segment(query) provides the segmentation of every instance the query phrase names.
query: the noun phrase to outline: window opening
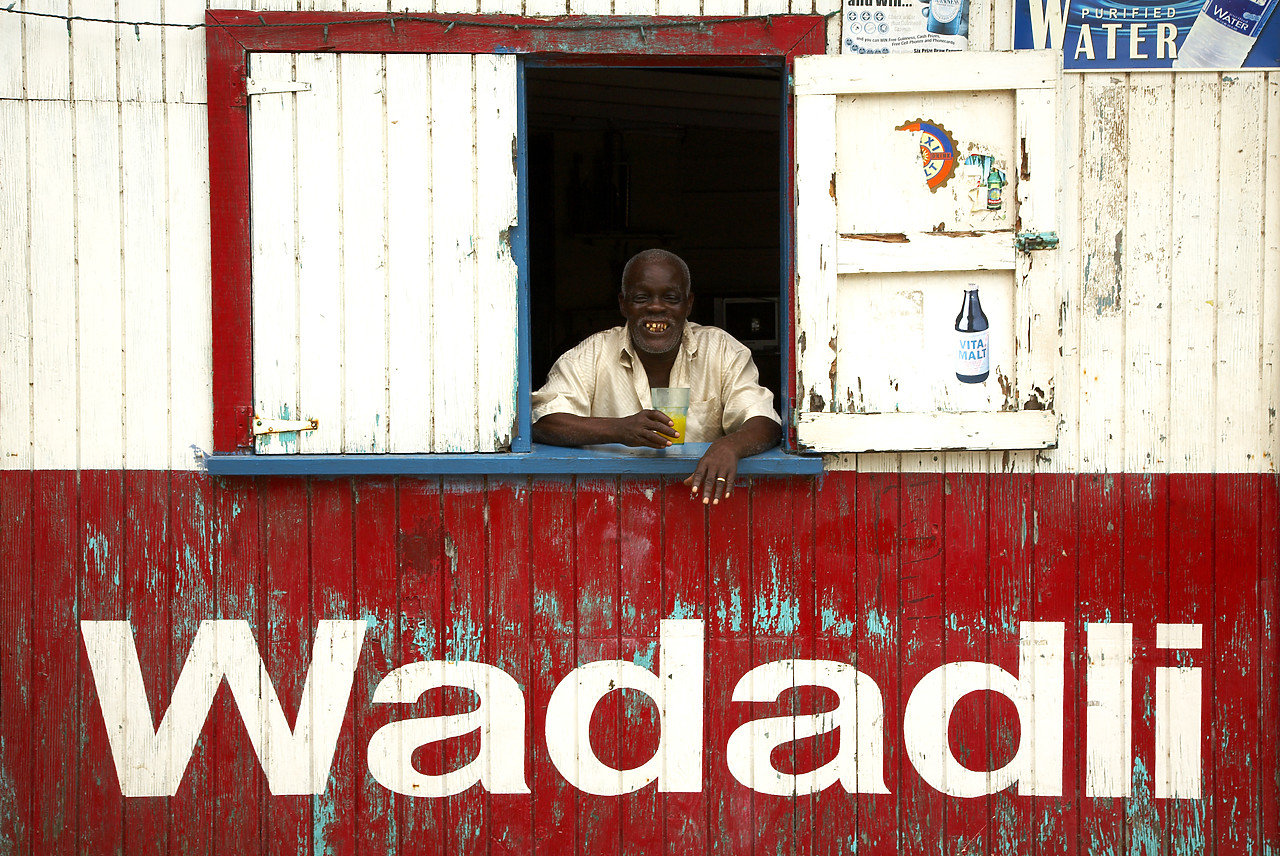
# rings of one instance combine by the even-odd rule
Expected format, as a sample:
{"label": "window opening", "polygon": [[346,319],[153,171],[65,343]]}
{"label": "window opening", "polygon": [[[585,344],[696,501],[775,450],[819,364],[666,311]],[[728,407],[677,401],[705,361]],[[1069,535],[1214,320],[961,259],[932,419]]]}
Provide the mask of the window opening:
{"label": "window opening", "polygon": [[524,72],[528,139],[529,257],[532,383],[540,387],[555,358],[590,334],[622,324],[616,301],[623,264],[636,252],[655,246],[683,256],[691,270],[696,299],[691,321],[724,327],[751,348],[764,385],[775,394],[775,408],[782,413],[781,278],[781,74],[778,68],[600,68],[528,66]]}

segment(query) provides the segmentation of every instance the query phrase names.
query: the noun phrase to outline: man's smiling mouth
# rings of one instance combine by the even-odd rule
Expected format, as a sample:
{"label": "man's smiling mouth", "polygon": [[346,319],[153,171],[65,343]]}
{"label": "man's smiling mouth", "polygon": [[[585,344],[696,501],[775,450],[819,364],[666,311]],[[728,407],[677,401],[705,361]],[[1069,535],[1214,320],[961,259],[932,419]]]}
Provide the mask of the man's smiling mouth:
{"label": "man's smiling mouth", "polygon": [[642,322],[642,326],[647,332],[655,334],[660,334],[666,331],[669,326],[668,322],[651,320]]}

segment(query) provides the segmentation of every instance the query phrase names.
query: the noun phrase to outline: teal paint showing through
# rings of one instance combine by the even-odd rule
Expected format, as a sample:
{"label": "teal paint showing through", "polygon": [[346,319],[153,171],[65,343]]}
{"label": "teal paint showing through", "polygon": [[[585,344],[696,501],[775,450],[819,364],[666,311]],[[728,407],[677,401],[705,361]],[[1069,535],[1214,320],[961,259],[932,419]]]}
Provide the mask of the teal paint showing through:
{"label": "teal paint showing through", "polygon": [[650,670],[654,670],[656,660],[657,646],[657,640],[653,640],[644,648],[637,651],[633,656],[633,663],[637,665]]}
{"label": "teal paint showing through", "polygon": [[727,607],[722,599],[717,605],[717,616],[722,626],[727,623],[730,630],[737,632],[742,631],[743,617],[743,604],[740,586],[731,586],[729,592],[729,602]]}
{"label": "teal paint showing through", "polygon": [[436,660],[435,639],[431,623],[424,619],[416,622],[412,634],[412,639],[414,647],[424,661]]}
{"label": "teal paint showing through", "polygon": [[445,659],[452,662],[465,661],[479,661],[481,657],[481,628],[476,626],[468,617],[460,617],[453,620],[445,646]]}
{"label": "teal paint showing through", "polygon": [[893,634],[893,628],[887,616],[882,612],[874,608],[868,608],[865,622],[868,635],[877,639],[883,644],[887,645],[891,642]]}
{"label": "teal paint showing through", "polygon": [[683,603],[681,599],[677,596],[673,605],[670,618],[675,620],[686,619],[694,619],[698,617],[697,611],[694,605]]}
{"label": "teal paint showing through", "polygon": [[799,604],[789,596],[783,596],[781,589],[779,563],[776,556],[770,556],[771,583],[769,591],[757,596],[754,603],[753,618],[753,626],[757,632],[773,633],[778,635],[789,636],[795,633],[799,622]]}
{"label": "teal paint showing through", "polygon": [[822,631],[840,638],[853,638],[856,632],[856,624],[854,620],[849,618],[838,616],[834,608],[830,607],[823,607],[821,615],[821,627]]}
{"label": "teal paint showing through", "polygon": [[535,592],[533,599],[534,612],[550,625],[551,629],[557,633],[569,635],[574,631],[571,625],[565,620],[560,603],[553,595],[546,592]]}

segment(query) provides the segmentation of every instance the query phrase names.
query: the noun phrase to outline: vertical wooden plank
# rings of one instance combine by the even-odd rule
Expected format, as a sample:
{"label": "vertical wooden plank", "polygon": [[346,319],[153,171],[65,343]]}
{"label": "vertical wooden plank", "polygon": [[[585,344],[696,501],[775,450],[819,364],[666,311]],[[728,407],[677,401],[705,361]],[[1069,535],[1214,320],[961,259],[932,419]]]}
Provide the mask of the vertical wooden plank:
{"label": "vertical wooden plank", "polygon": [[[855,526],[860,536],[856,544],[857,642],[855,648],[859,670],[871,676],[882,689],[886,723],[902,722],[903,699],[898,664],[902,633],[900,578],[901,568],[899,529],[901,522],[900,496],[901,482],[896,466],[877,472],[858,472],[855,477]],[[898,853],[903,810],[903,785],[912,774],[898,735],[889,733],[886,724],[884,780],[888,795],[857,795],[859,851],[878,856]],[[889,456],[871,456],[875,463],[893,459]],[[859,466],[872,461],[860,455]]]}
{"label": "vertical wooden plank", "polygon": [[[1035,528],[1035,509],[1033,503],[1033,475],[1028,472],[994,474],[990,478],[990,527],[987,547],[989,571],[988,624],[990,662],[1026,680],[1019,663],[1021,621],[1034,620],[1033,565],[1033,543]],[[1011,852],[1031,852],[1037,839],[1032,832],[1039,800],[1022,793],[1023,788],[998,791],[991,799],[990,849],[998,853],[1002,847]],[[986,728],[989,743],[988,770],[1001,766],[1014,756],[1020,746],[1033,740],[1026,724],[1013,728],[1013,706],[1002,703],[1001,707],[989,710]],[[1035,741],[1057,740],[1058,734],[1036,735]],[[948,611],[953,612],[951,603],[953,588],[948,590]],[[958,659],[948,647],[947,659]],[[955,567],[948,554],[948,569]]]}
{"label": "vertical wooden plank", "polygon": [[[858,581],[866,571],[857,562],[861,532],[858,523],[857,473],[844,471],[826,475],[817,488],[812,563],[817,601],[815,658],[847,662],[856,670],[864,667],[857,654],[857,632],[860,609],[858,598]],[[848,794],[839,782],[814,796],[814,853],[839,854],[859,852],[859,827],[870,819],[863,817],[859,805],[863,798],[860,794]],[[822,763],[830,761],[836,751],[865,735],[842,730],[824,735],[818,742],[817,753]],[[871,759],[859,758],[859,762],[871,765]]]}
{"label": "vertical wooden plank", "polygon": [[[82,569],[77,596],[79,620],[121,620],[126,613],[122,597],[124,530],[124,473],[117,471],[85,470],[80,473],[79,510],[79,564]],[[79,791],[78,842],[82,852],[109,854],[122,852],[124,831],[123,826],[125,800],[122,796],[96,694],[94,679],[87,669],[81,667],[79,678],[79,703],[81,730],[78,748],[79,763],[78,782]]]}
{"label": "vertical wooden plank", "polygon": [[[250,97],[250,194],[252,237],[254,413],[265,418],[301,419],[298,398],[299,355],[298,351],[297,236],[295,224],[299,215],[295,193],[294,94],[274,93]],[[257,53],[250,55],[250,73],[263,79],[290,80],[293,76],[291,55]],[[297,434],[258,434],[254,450],[261,455],[296,452]]]}
{"label": "vertical wooden plank", "polygon": [[434,451],[474,451],[476,447],[476,411],[475,360],[477,340],[474,299],[458,299],[474,293],[475,185],[475,117],[472,107],[473,75],[471,55],[432,55],[431,60],[431,154],[433,197],[431,248],[432,253],[434,373]]}
{"label": "vertical wooden plank", "polygon": [[1064,625],[1064,662],[1063,693],[1066,705],[1063,718],[1063,788],[1060,800],[1035,800],[1028,820],[1027,835],[1039,844],[1036,852],[1042,856],[1070,856],[1091,850],[1082,845],[1080,830],[1081,806],[1093,802],[1084,795],[1085,692],[1083,683],[1085,638],[1080,610],[1078,556],[1082,554],[1077,542],[1079,509],[1076,476],[1052,473],[1039,473],[1034,476],[1033,497],[1030,619],[1037,621],[1061,621]]}
{"label": "vertical wooden plank", "polygon": [[[446,577],[444,659],[451,661],[491,662],[487,655],[490,642],[487,633],[487,582],[485,578],[485,512],[483,482],[477,478],[445,479],[442,492],[442,523],[447,570]],[[474,786],[446,801],[446,853],[469,854],[482,849],[488,836],[488,808],[486,791],[481,786]],[[457,769],[479,754],[485,767],[489,762],[481,753],[477,734],[445,742],[445,769]],[[453,707],[446,707],[446,713],[457,713],[472,706],[470,700],[451,699]]]}
{"label": "vertical wooden plank", "polygon": [[389,404],[390,431],[389,450],[393,452],[431,451],[433,398],[422,392],[431,388],[433,369],[433,327],[431,317],[433,277],[430,248],[432,198],[428,58],[422,55],[387,55],[387,142],[388,174],[396,177],[388,185],[388,233],[387,266],[389,335]]}
{"label": "vertical wooden plank", "polygon": [[839,407],[835,399],[834,361],[836,357],[837,309],[836,240],[837,236],[836,205],[831,195],[836,169],[836,97],[828,95],[805,95],[796,98],[796,192],[798,201],[796,212],[797,243],[795,320],[796,388],[796,407],[804,411],[826,411]]}
{"label": "vertical wooden plank", "polygon": [[1229,473],[1215,476],[1214,497],[1213,664],[1210,695],[1216,708],[1210,726],[1216,753],[1211,807],[1217,855],[1256,853],[1260,851],[1261,783],[1262,770],[1256,757],[1257,747],[1262,746],[1264,725],[1260,720],[1261,707],[1259,657],[1263,649],[1259,613],[1259,507],[1258,480],[1249,474]]}
{"label": "vertical wooden plank", "polygon": [[35,478],[30,470],[0,471],[0,514],[7,523],[0,528],[0,566],[6,570],[0,578],[0,670],[0,775],[0,843],[6,851],[23,856],[32,854],[34,782],[31,777],[37,745],[34,732],[33,685],[33,636],[34,560],[33,529],[42,524],[37,516],[34,496]]}
{"label": "vertical wooden plank", "polygon": [[341,113],[341,281],[344,331],[343,346],[343,453],[385,452],[387,447],[386,254],[386,187],[391,178],[386,172],[386,143],[382,56],[374,54],[344,54],[338,60]]}
{"label": "vertical wooden plank", "polygon": [[[23,38],[20,53],[24,60],[25,72],[22,91],[14,96],[24,96],[32,101],[70,101],[70,46],[65,23],[56,17],[45,18],[34,16],[12,16],[21,19]],[[66,0],[31,0],[22,5],[25,10],[38,13],[48,13],[53,16],[66,15],[68,8]]]}
{"label": "vertical wooden plank", "polygon": [[1216,400],[1215,345],[1207,331],[1214,329],[1215,275],[1218,251],[1215,231],[1204,214],[1217,209],[1220,182],[1202,180],[1205,175],[1218,175],[1219,119],[1216,75],[1178,72],[1174,80],[1172,133],[1175,156],[1172,163],[1172,201],[1170,231],[1178,238],[1173,243],[1168,283],[1171,294],[1177,296],[1170,306],[1170,402],[1200,402],[1205,406],[1172,406],[1169,419],[1170,469],[1176,472],[1208,472],[1214,468],[1214,410],[1208,403]]}
{"label": "vertical wooden plank", "polygon": [[[746,593],[751,637],[751,666],[793,657],[795,636],[799,628],[801,606],[793,568],[793,522],[788,493],[783,480],[761,479],[753,482],[751,492],[750,587]],[[757,792],[753,797],[753,824],[756,849],[765,852],[793,853],[798,847],[800,834],[794,824],[797,799],[793,796],[777,796]],[[793,739],[771,753],[772,761],[783,774],[796,770],[796,745]],[[787,716],[795,713],[796,695],[792,691],[776,703],[758,704],[756,715]],[[757,745],[755,752],[768,751]]]}
{"label": "vertical wooden plank", "polygon": [[[540,479],[531,496],[531,539],[536,538],[538,547],[531,556],[532,608],[533,679],[528,697],[533,709],[533,734],[545,734],[547,701],[556,684],[576,665],[575,639],[576,618],[573,503],[574,491],[571,479]],[[578,818],[576,793],[557,771],[546,750],[545,741],[534,741],[530,786],[533,792],[534,853],[538,856],[576,853]]]}
{"label": "vertical wooden plank", "polygon": [[[1079,514],[1079,620],[1085,669],[1099,659],[1096,639],[1088,641],[1086,628],[1091,624],[1111,624],[1121,615],[1125,597],[1123,568],[1118,573],[1113,557],[1123,555],[1123,495],[1121,482],[1113,475],[1090,474],[1080,476]],[[1095,768],[1095,759],[1100,759],[1111,768],[1131,769],[1131,741],[1126,745],[1113,745],[1104,734],[1091,733],[1092,717],[1087,713],[1086,704],[1095,694],[1108,692],[1106,688],[1089,686],[1087,676],[1082,676],[1077,697],[1077,740],[1080,750],[1076,760],[1083,772],[1080,834],[1082,851],[1090,853],[1113,854],[1121,852],[1123,845],[1124,804],[1121,798],[1128,789],[1127,771],[1123,783]],[[1121,724],[1131,732],[1131,722]]]}
{"label": "vertical wooden plank", "polygon": [[[1170,475],[1168,493],[1168,621],[1175,623],[1200,624],[1202,628],[1202,647],[1196,651],[1180,650],[1172,656],[1170,665],[1201,668],[1202,706],[1200,761],[1201,800],[1171,800],[1164,804],[1169,853],[1217,852],[1213,831],[1213,796],[1216,792],[1215,761],[1218,751],[1212,724],[1216,716],[1217,700],[1210,665],[1218,661],[1214,628],[1214,585],[1215,501],[1214,476],[1204,473]],[[1158,708],[1157,715],[1169,715],[1172,711]]]}
{"label": "vertical wooden plank", "polygon": [[76,253],[78,261],[77,289],[79,309],[78,341],[79,407],[79,465],[84,468],[119,468],[124,461],[122,333],[119,126],[118,106],[113,103],[78,101],[75,106],[76,130]]}
{"label": "vertical wooden plank", "polygon": [[[982,473],[948,473],[943,476],[941,545],[945,570],[938,609],[945,618],[940,639],[943,662],[970,661],[994,663],[1017,674],[1016,646],[1007,645],[1005,628],[996,624],[996,614],[1003,604],[1018,600],[1018,587],[1001,588],[998,584],[1011,582],[1004,575],[997,581],[991,553],[996,532],[1009,524],[999,514],[1009,509],[992,507],[992,477]],[[993,694],[985,693],[978,704],[972,696],[955,707],[950,720],[951,750],[962,765],[971,770],[991,770],[1008,762],[1008,744],[997,736],[1009,734],[1008,724],[995,719],[1004,709],[993,704]],[[945,798],[942,827],[933,833],[942,838],[943,853],[989,852],[994,839],[991,827],[996,809],[1007,814],[1010,806],[989,795],[965,799]],[[1015,659],[993,661],[993,648],[1007,654],[1012,647]],[[1017,639],[1016,620],[1012,639]]]}
{"label": "vertical wooden plank", "polygon": [[[574,526],[578,664],[599,660],[611,660],[620,658],[618,481],[612,478],[578,478],[574,501]],[[583,793],[578,795],[579,828],[577,852],[583,856],[596,853],[617,853],[620,849],[620,798]],[[616,694],[611,693],[597,707],[592,721],[605,726],[589,735],[579,735],[580,740],[588,739],[604,763],[617,766],[621,712]]]}
{"label": "vertical wooden plank", "polygon": [[1036,472],[1073,472],[1080,468],[1081,414],[1083,410],[1081,352],[1085,312],[1083,305],[1083,228],[1078,226],[1085,204],[1081,182],[1083,165],[1075,153],[1082,150],[1084,135],[1083,103],[1086,75],[1064,75],[1060,108],[1062,115],[1060,122],[1062,160],[1060,164],[1062,230],[1060,235],[1059,262],[1062,268],[1060,321],[1061,363],[1055,378],[1055,412],[1059,413],[1057,449],[1037,455]]}
{"label": "vertical wooden plank", "polygon": [[[397,560],[401,630],[398,649],[398,664],[444,659],[445,602],[444,589],[447,574],[441,513],[440,479],[403,479],[398,484]],[[423,842],[425,848],[437,852],[444,848],[447,838],[444,800],[398,796],[396,802],[397,831],[401,840]],[[439,716],[442,712],[439,693],[433,693],[407,710],[393,712],[386,717],[399,719],[411,715]],[[443,765],[443,750],[437,744],[422,752],[425,764],[437,773]],[[367,745],[367,733],[356,745]],[[367,714],[362,714],[361,721],[367,721]]]}
{"label": "vertical wooden plank", "polygon": [[[76,101],[107,102],[114,104],[117,100],[117,82],[116,42],[117,24],[93,21],[72,21],[71,26],[71,71],[75,87]],[[71,0],[70,11],[73,16],[100,17],[101,7],[88,0]]]}
{"label": "vertical wooden plank", "polygon": [[[1264,215],[1264,268],[1262,274],[1262,368],[1261,375],[1262,405],[1268,415],[1261,471],[1275,474],[1280,463],[1280,218]],[[1280,147],[1275,141],[1280,139],[1280,75],[1272,73],[1267,76],[1266,114],[1269,121],[1265,138],[1267,142],[1267,168],[1263,197],[1274,200],[1280,192]]]}
{"label": "vertical wooden plank", "polygon": [[169,370],[168,285],[166,274],[166,218],[164,109],[162,104],[126,102],[121,106],[123,182],[123,252],[124,316],[125,452],[127,468],[163,468],[169,465],[169,438],[168,388]]}
{"label": "vertical wooden plank", "polygon": [[789,10],[789,3],[785,0],[747,0],[747,12],[748,16],[757,15],[784,14]]}
{"label": "vertical wooden plank", "polygon": [[[814,489],[816,480],[804,477],[771,479],[790,494],[792,540],[789,563],[792,570],[793,588],[798,605],[798,620],[793,636],[791,656],[799,660],[811,661],[816,658],[819,596],[816,590],[815,558],[816,552],[814,541],[816,518]],[[799,793],[797,797],[794,824],[797,836],[795,853],[799,856],[818,853],[826,831],[817,822],[817,794]],[[825,692],[815,687],[816,675],[810,669],[801,669],[796,673],[795,710],[798,717],[808,716],[824,710],[829,701]],[[795,749],[797,776],[817,769],[830,736],[824,735],[797,741]]]}
{"label": "vertical wooden plank", "polygon": [[[277,478],[264,481],[264,490],[270,501],[263,509],[264,603],[264,628],[257,634],[263,657],[283,708],[290,721],[303,714],[300,705],[306,664],[310,662],[314,632],[310,611],[310,554],[308,548],[308,489],[305,480],[294,478]],[[267,852],[281,856],[294,853],[305,856],[311,852],[312,829],[311,798],[307,796],[268,794],[264,830]]]}
{"label": "vertical wooden plank", "polygon": [[[296,96],[297,127],[306,131],[296,137],[297,177],[297,286],[298,418],[319,418],[318,429],[298,435],[297,446],[302,452],[333,453],[342,450],[342,363],[342,303],[339,277],[341,242],[339,184],[333,177],[340,172],[337,55],[328,54],[296,54],[294,74],[297,80],[311,83],[311,91]],[[287,280],[277,286],[286,289],[281,299],[288,296]]]}
{"label": "vertical wooden plank", "polygon": [[1125,171],[1128,147],[1128,88],[1123,76],[1091,75],[1085,77],[1082,104],[1085,132],[1081,152],[1082,205],[1087,213],[1082,217],[1081,246],[1083,261],[1079,425],[1080,468],[1090,471],[1120,472],[1123,468],[1124,432],[1123,314],[1126,273],[1121,261],[1126,240],[1124,214],[1127,188]]}
{"label": "vertical wooden plank", "polygon": [[477,366],[477,395],[478,450],[495,451],[510,448],[517,416],[516,388],[517,384],[518,274],[511,244],[511,230],[517,226],[517,191],[515,161],[517,118],[516,88],[517,64],[515,55],[478,55],[475,60],[476,124],[476,199],[475,276],[477,341],[483,335],[484,353]]}
{"label": "vertical wooden plank", "polygon": [[[310,611],[313,621],[354,619],[358,617],[355,607],[357,563],[353,545],[352,483],[348,480],[316,480],[310,483],[307,549],[311,558]],[[355,741],[355,720],[359,712],[349,703],[325,792],[311,798],[311,851],[318,856],[341,856],[354,851],[357,831],[354,795],[367,768],[363,754],[364,744]],[[409,662],[401,656],[399,662]]]}
{"label": "vertical wooden plank", "polygon": [[[175,659],[171,650],[170,591],[172,583],[172,547],[169,513],[169,473],[162,471],[126,471],[124,479],[125,501],[124,570],[122,587],[127,617],[131,624],[153,725],[159,723],[170,702],[176,677],[170,672]],[[168,801],[159,799],[127,800],[125,807],[125,851],[130,853],[163,854],[170,850],[170,821]]]}
{"label": "vertical wooden plank", "polygon": [[[1219,195],[1217,288],[1214,303],[1216,314],[1216,370],[1220,378],[1252,378],[1261,372],[1261,336],[1263,249],[1261,228],[1240,228],[1240,224],[1265,222],[1264,181],[1266,161],[1258,154],[1266,151],[1266,123],[1261,75],[1222,75],[1221,114],[1233,119],[1222,123],[1219,166],[1224,176],[1231,176]],[[1263,406],[1256,383],[1227,383],[1218,384],[1214,432],[1217,439],[1216,472],[1257,472],[1262,463],[1264,429]],[[1273,194],[1269,210],[1274,213],[1276,200]]]}
{"label": "vertical wooden plank", "polygon": [[[533,621],[531,564],[535,543],[541,544],[541,534],[530,530],[531,487],[527,480],[511,478],[491,478],[488,482],[488,504],[489,524],[486,528],[490,593],[489,606],[490,662],[515,678],[525,695],[525,752],[523,762],[526,783],[531,783],[533,744],[539,740],[532,728],[533,661],[536,655],[531,635]],[[493,794],[490,799],[489,847],[492,854],[526,856],[534,850],[533,805],[538,796]]]}
{"label": "vertical wooden plank", "polygon": [[[1171,217],[1173,150],[1162,147],[1141,146],[1130,149],[1128,163],[1129,191],[1123,261],[1126,273],[1127,293],[1124,302],[1124,410],[1126,417],[1124,468],[1126,472],[1161,472],[1168,466],[1170,423],[1170,314],[1177,292],[1170,293],[1170,238],[1168,230]],[[1144,74],[1131,76],[1129,126],[1136,128],[1154,128],[1166,121],[1173,109],[1172,74]]]}
{"label": "vertical wooden plank", "polygon": [[[945,608],[943,586],[943,481],[936,473],[928,472],[930,456],[903,456],[902,466],[900,505],[901,572],[899,578],[901,641],[900,691],[904,702],[924,675],[941,665]],[[944,853],[944,796],[924,782],[914,769],[910,760],[902,758],[899,786],[901,793],[900,835],[906,849],[914,853]]]}
{"label": "vertical wooden plank", "polygon": [[614,8],[613,13],[620,15],[653,15],[657,13],[657,4],[658,0],[614,0]]}
{"label": "vertical wooden plank", "polygon": [[[132,27],[124,26],[117,29],[118,66],[120,100],[127,102],[163,102],[164,92],[162,27],[139,27],[136,32]],[[162,0],[120,0],[116,9],[118,19],[126,21],[161,21]]]}
{"label": "vertical wooden plank", "polygon": [[[662,541],[660,536],[662,524],[660,482],[655,479],[623,477],[618,498],[619,556],[619,622],[621,641],[621,655],[646,668],[656,669],[656,639],[661,619]],[[649,786],[623,798],[619,818],[621,848],[623,853],[659,853],[663,847],[663,798],[655,786]],[[622,728],[619,755],[625,767],[648,761],[648,752],[637,750],[657,745],[659,722],[657,708],[632,691],[622,708]],[[668,727],[681,727],[676,723],[669,723]]]}
{"label": "vertical wooden plank", "polygon": [[[209,548],[214,535],[212,525],[213,482],[206,474],[190,471],[178,471],[171,474],[168,500],[172,535],[170,556],[165,559],[172,567],[173,583],[167,591],[171,626],[170,647],[172,654],[170,680],[175,683],[201,622],[215,615],[215,592],[212,555]],[[175,756],[174,764],[187,763],[186,771],[178,793],[169,801],[172,852],[180,854],[206,854],[212,856],[216,851],[213,810],[209,795],[212,791],[214,750],[209,739],[213,732],[206,724],[189,760]],[[82,496],[85,483],[86,472],[82,477]]]}
{"label": "vertical wooden plank", "polygon": [[[1259,543],[1259,623],[1261,642],[1259,655],[1261,698],[1260,721],[1264,730],[1268,723],[1280,722],[1280,483],[1274,475],[1264,474],[1258,478],[1259,486],[1258,518],[1260,522]],[[1275,848],[1280,842],[1280,782],[1274,774],[1262,774],[1259,801],[1261,812],[1261,839],[1264,848]],[[1280,749],[1277,742],[1264,732],[1261,737],[1259,769],[1265,771],[1280,770]],[[1273,86],[1273,92],[1279,94],[1280,87]]]}
{"label": "vertical wooden plank", "polygon": [[[1015,287],[1013,291],[1015,335],[1015,399],[1022,410],[1056,403],[1055,386],[1061,373],[1058,353],[1051,343],[1058,342],[1061,306],[1064,299],[1058,255],[1062,250],[1016,253]],[[1019,89],[1016,93],[1016,144],[1021,148],[1021,160],[1016,177],[1017,213],[1020,229],[1058,233],[1062,231],[1058,219],[1062,156],[1074,156],[1059,150],[1063,118],[1056,88]]]}
{"label": "vertical wooden plank", "polygon": [[[398,510],[395,483],[389,479],[361,479],[354,487],[354,552],[357,576],[355,614],[364,617],[369,624],[361,657],[364,668],[357,676],[351,705],[360,713],[354,745],[365,748],[373,731],[397,717],[390,705],[372,705],[374,690],[383,677],[401,664],[397,656],[401,648],[401,627],[399,594],[396,582],[398,561],[396,539]],[[357,851],[388,852],[395,851],[400,829],[396,797],[367,774],[360,778],[354,801],[358,827]]]}
{"label": "vertical wooden plank", "polygon": [[28,209],[30,194],[27,151],[28,119],[26,104],[20,101],[0,101],[0,151],[7,153],[0,160],[0,387],[6,391],[0,402],[0,470],[32,467],[31,355],[31,276],[28,261],[30,243]]}
{"label": "vertical wooden plank", "polygon": [[[753,792],[729,771],[726,744],[734,730],[750,719],[750,706],[730,701],[737,681],[751,669],[751,501],[753,486],[750,481],[735,486],[734,493],[723,500],[707,518],[705,541],[696,544],[707,554],[705,611],[698,600],[688,606],[672,603],[662,613],[669,617],[702,617],[706,623],[707,712],[704,728],[707,829],[706,851],[715,854],[750,853],[752,843]],[[673,564],[686,530],[685,520],[699,515],[702,505],[682,484],[673,484],[664,520],[668,567],[677,571],[683,566]],[[678,840],[668,840],[668,852],[677,850]],[[701,569],[702,560],[691,555],[696,564],[691,573]],[[673,610],[680,605],[680,616]]]}
{"label": "vertical wooden plank", "polygon": [[30,146],[30,211],[29,252],[31,395],[34,415],[33,458],[36,468],[71,468],[76,462],[76,372],[74,239],[71,124],[72,114],[70,103],[29,102],[29,130],[35,143]]}
{"label": "vertical wooden plank", "polygon": [[[262,639],[263,543],[260,521],[260,481],[242,480],[236,483],[220,482],[215,498],[215,525],[218,536],[210,544],[214,555],[216,618],[249,621],[258,639]],[[215,704],[211,715],[215,737],[212,783],[215,840],[229,851],[240,853],[261,852],[265,788],[259,764],[245,736],[244,728],[233,705]]]}
{"label": "vertical wooden plank", "polygon": [[[166,100],[172,104],[203,104],[207,98],[205,82],[205,43],[202,28],[171,27],[163,30],[164,74],[164,88]],[[203,22],[206,5],[202,0],[162,0],[163,20],[167,23],[199,24]],[[220,8],[233,5],[229,3]]]}
{"label": "vertical wooden plank", "polygon": [[[708,532],[709,507],[694,499],[682,481],[672,479],[663,481],[660,493],[663,511],[662,536],[663,569],[661,619],[708,619],[708,556],[713,547]],[[664,853],[706,852],[709,832],[707,811],[701,794],[670,792],[663,794]],[[702,728],[703,738],[700,743],[705,746],[711,724],[708,719],[711,710],[729,710],[721,699],[708,699],[702,723],[690,726]],[[749,493],[739,485],[732,500],[721,502],[713,511],[734,513],[733,504],[745,505]],[[744,673],[733,669],[731,681]],[[709,759],[704,755],[703,764],[704,777]],[[737,666],[747,665],[744,659],[738,661]],[[726,698],[731,690],[730,686],[725,689]]]}
{"label": "vertical wooden plank", "polygon": [[1133,764],[1129,798],[1125,802],[1125,848],[1128,853],[1161,853],[1166,839],[1158,817],[1154,776],[1156,765],[1152,735],[1156,734],[1154,697],[1155,668],[1167,658],[1155,648],[1155,623],[1167,623],[1168,505],[1167,479],[1159,475],[1128,473],[1123,476],[1124,515],[1123,519],[1124,619],[1134,625],[1134,655],[1133,716],[1131,724]]}
{"label": "vertical wooden plank", "polygon": [[[24,50],[24,20],[26,16],[9,14],[0,17],[0,54],[7,56],[20,56]],[[21,63],[8,63],[0,67],[0,100],[9,101],[18,101],[23,98],[24,70]],[[21,109],[25,106],[20,103],[16,105]]]}
{"label": "vertical wooden plank", "polygon": [[171,104],[166,111],[168,212],[169,328],[171,332],[169,345],[170,375],[168,395],[171,416],[169,466],[175,469],[195,469],[197,450],[212,450],[212,333],[209,311],[211,298],[209,234],[209,216],[207,118],[203,104]]}

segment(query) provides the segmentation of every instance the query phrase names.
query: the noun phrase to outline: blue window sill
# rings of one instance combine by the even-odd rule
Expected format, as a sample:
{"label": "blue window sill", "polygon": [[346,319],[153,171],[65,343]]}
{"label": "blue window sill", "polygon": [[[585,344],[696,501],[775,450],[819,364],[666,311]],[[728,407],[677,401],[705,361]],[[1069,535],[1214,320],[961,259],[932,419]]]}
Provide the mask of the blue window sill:
{"label": "blue window sill", "polygon": [[[206,455],[204,459],[207,471],[214,476],[256,476],[279,475],[310,476],[397,475],[606,475],[685,476],[692,473],[709,443],[692,443],[659,451],[612,445],[572,448],[534,444],[531,453],[452,454],[285,455],[221,454]],[[738,475],[753,476],[817,475],[822,473],[822,457],[790,454],[777,448],[739,461]]]}

